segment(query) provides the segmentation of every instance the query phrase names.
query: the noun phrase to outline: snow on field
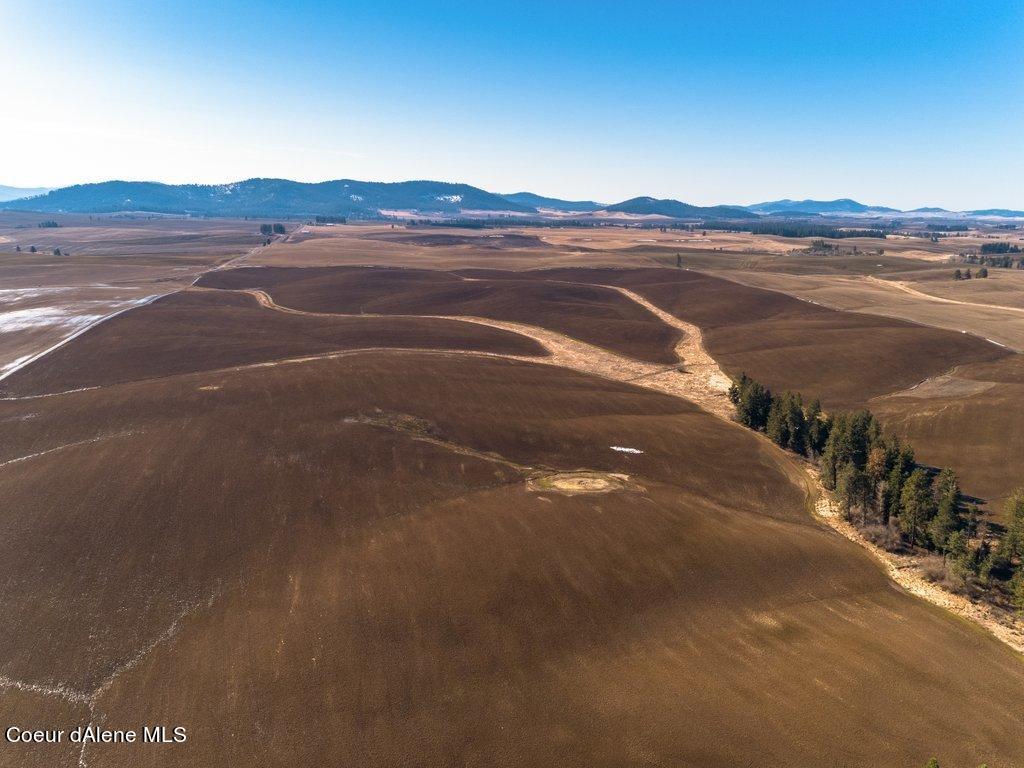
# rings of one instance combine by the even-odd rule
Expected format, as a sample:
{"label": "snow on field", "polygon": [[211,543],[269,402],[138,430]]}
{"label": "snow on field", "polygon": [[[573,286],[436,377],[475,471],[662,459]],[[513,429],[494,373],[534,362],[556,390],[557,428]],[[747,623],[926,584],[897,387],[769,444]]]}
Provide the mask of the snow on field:
{"label": "snow on field", "polygon": [[33,356],[31,353],[17,358],[7,363],[0,366],[0,373],[2,373],[13,370],[19,367],[30,360]]}
{"label": "snow on field", "polygon": [[103,314],[77,314],[70,310],[65,308],[50,306],[0,312],[0,333],[6,333],[53,325],[59,325],[69,328],[73,328],[89,324],[101,318]]}
{"label": "snow on field", "polygon": [[636,448],[620,446],[610,446],[611,450],[623,453],[636,454],[643,454],[644,451]]}

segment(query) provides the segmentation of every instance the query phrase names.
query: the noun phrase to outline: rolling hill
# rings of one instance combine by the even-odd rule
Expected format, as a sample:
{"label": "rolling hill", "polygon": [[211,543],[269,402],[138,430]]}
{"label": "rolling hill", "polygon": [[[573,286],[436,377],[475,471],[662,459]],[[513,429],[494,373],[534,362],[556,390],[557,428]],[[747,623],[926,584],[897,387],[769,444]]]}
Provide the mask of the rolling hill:
{"label": "rolling hill", "polygon": [[671,199],[658,199],[651,197],[637,197],[604,208],[605,211],[643,215],[658,215],[679,218],[709,217],[724,218],[745,219],[758,218],[752,212],[741,207],[723,205],[706,207],[696,206]]}
{"label": "rolling hill", "polygon": [[44,194],[50,190],[44,187],[34,188],[26,188],[0,185],[0,202],[4,202]]}
{"label": "rolling hill", "polygon": [[991,208],[989,209],[983,209],[967,211],[965,213],[969,215],[980,216],[993,216],[1013,218],[1020,218],[1024,217],[1024,211],[1018,210],[998,208]]}
{"label": "rolling hill", "polygon": [[505,194],[501,195],[504,199],[517,204],[535,208],[543,208],[567,212],[591,212],[603,209],[602,204],[592,201],[569,201],[556,198],[547,197],[528,192],[518,192],[520,193]]}
{"label": "rolling hill", "polygon": [[861,213],[889,213],[898,212],[898,209],[881,206],[869,206],[847,198],[828,201],[785,199],[755,204],[746,207],[751,211],[763,214],[772,214],[780,211],[795,212],[810,214]]}
{"label": "rolling hill", "polygon": [[8,209],[54,212],[100,213],[122,211],[143,211],[160,213],[220,216],[290,216],[330,215],[334,216],[375,215],[382,210],[410,210],[428,213],[457,213],[464,210],[500,211],[536,213],[535,209],[469,185],[431,181],[411,181],[392,183],[339,180],[316,183],[305,183],[279,179],[251,179],[244,181],[220,185],[171,185],[153,182],[112,181],[66,187],[39,197],[8,202],[3,206]]}

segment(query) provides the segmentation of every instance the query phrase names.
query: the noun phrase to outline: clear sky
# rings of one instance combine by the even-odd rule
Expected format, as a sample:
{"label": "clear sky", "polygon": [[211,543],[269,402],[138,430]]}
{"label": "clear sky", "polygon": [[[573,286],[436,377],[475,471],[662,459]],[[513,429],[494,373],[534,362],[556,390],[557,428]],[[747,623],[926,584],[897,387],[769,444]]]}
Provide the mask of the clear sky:
{"label": "clear sky", "polygon": [[5,43],[0,148],[0,185],[49,186],[110,179],[221,182],[265,175],[311,181],[345,177],[370,180],[431,179],[462,181],[500,192],[528,190],[555,196],[615,201],[642,194],[699,203],[746,203],[783,197],[850,198],[898,207],[1024,207],[1024,1],[962,2],[793,2],[536,2],[532,0],[456,2],[203,2],[0,0],[0,25]]}

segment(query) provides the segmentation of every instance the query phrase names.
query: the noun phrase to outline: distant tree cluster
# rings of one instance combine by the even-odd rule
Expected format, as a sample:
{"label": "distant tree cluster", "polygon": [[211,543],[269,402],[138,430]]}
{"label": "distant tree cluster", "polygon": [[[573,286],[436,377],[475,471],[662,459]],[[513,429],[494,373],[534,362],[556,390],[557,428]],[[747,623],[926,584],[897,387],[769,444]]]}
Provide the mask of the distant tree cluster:
{"label": "distant tree cluster", "polygon": [[981,245],[980,250],[981,254],[996,254],[1017,253],[1021,253],[1021,248],[1017,245],[1002,241],[992,243],[986,243]]}
{"label": "distant tree cluster", "polygon": [[763,432],[778,445],[818,463],[823,486],[834,492],[846,518],[877,543],[890,549],[919,549],[942,554],[947,576],[960,587],[984,589],[989,597],[1008,596],[1018,610],[1024,613],[1024,489],[1013,492],[1006,506],[1006,533],[993,544],[983,523],[979,523],[979,509],[964,502],[956,475],[949,467],[937,472],[916,463],[913,448],[896,437],[885,435],[873,414],[867,410],[826,415],[816,399],[806,406],[801,395],[788,392],[778,396],[744,373],[729,389],[729,398],[737,407],[737,419],[749,428]]}
{"label": "distant tree cluster", "polygon": [[58,222],[53,220],[48,220],[38,223],[38,228],[56,228],[60,226]]}
{"label": "distant tree cluster", "polygon": [[[1024,269],[1024,257],[1015,258],[1011,255],[1006,254],[996,255],[987,255],[972,253],[961,253],[959,256],[960,260],[965,263],[982,265],[987,267],[1000,268],[1011,268]],[[1015,253],[1020,251],[1012,251],[1008,253]]]}
{"label": "distant tree cluster", "polygon": [[976,276],[978,278],[983,279],[989,276],[988,270],[986,267],[982,267],[977,270],[976,275],[972,275],[971,269],[962,270],[958,268],[954,270],[953,276],[954,280],[969,280]]}
{"label": "distant tree cluster", "polygon": [[[877,229],[851,229],[811,223],[784,221],[777,222],[757,222],[750,225],[749,230],[754,235],[774,235],[786,237],[805,238],[823,238],[838,239],[856,237],[863,237],[884,239],[887,234],[885,230]],[[709,221],[708,228],[716,228]],[[736,228],[734,223],[730,228]]]}
{"label": "distant tree cluster", "polygon": [[265,237],[278,234],[286,234],[286,229],[284,225],[280,223],[275,223],[273,224],[260,224],[260,233]]}
{"label": "distant tree cluster", "polygon": [[344,216],[339,216],[317,215],[315,218],[315,224],[345,224],[348,219]]}

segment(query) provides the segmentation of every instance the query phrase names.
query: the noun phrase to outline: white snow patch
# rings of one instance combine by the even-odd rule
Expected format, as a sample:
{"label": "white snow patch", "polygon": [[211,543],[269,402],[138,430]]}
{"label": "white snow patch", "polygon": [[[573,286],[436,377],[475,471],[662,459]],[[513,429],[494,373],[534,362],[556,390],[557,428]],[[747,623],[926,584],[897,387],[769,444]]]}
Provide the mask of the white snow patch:
{"label": "white snow patch", "polygon": [[611,450],[623,453],[634,454],[642,454],[645,452],[639,449],[630,447],[618,446],[612,445],[614,446],[609,446]]}
{"label": "white snow patch", "polygon": [[31,359],[34,355],[30,354],[15,359],[7,364],[0,366],[0,372],[7,371],[16,368]]}
{"label": "white snow patch", "polygon": [[0,289],[0,304],[16,303],[41,297],[72,290],[70,287],[54,287],[46,288],[34,287],[30,288]]}
{"label": "white snow patch", "polygon": [[461,195],[444,195],[442,196],[437,196],[435,199],[439,201],[444,201],[452,203],[460,203],[464,197]]}
{"label": "white snow patch", "polygon": [[46,326],[57,325],[71,328],[94,322],[104,315],[86,314],[76,315],[65,309],[57,307],[41,307],[0,312],[0,333],[5,333],[24,330]]}
{"label": "white snow patch", "polygon": [[354,194],[350,194],[350,199],[354,202],[360,202],[364,200],[364,197],[360,195]]}

